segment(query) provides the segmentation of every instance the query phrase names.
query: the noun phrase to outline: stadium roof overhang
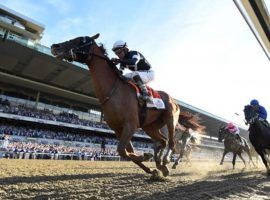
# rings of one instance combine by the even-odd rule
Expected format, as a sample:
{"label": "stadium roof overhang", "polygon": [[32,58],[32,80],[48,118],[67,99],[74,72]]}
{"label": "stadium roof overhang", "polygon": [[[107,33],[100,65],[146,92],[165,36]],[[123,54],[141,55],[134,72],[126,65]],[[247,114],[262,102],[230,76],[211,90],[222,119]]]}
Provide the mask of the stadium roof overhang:
{"label": "stadium roof overhang", "polygon": [[267,4],[262,0],[234,0],[235,3],[237,7],[241,13],[251,30],[254,35],[261,46],[264,52],[270,61],[270,21],[269,8],[267,8]]}
{"label": "stadium roof overhang", "polygon": [[58,95],[65,98],[82,102],[89,104],[95,105],[99,104],[96,98],[94,98],[94,93],[91,84],[91,79],[88,70],[78,67],[66,62],[59,61],[52,57],[14,42],[7,40],[5,41],[0,41],[0,81],[6,83],[12,83],[13,85],[22,86],[49,94]]}

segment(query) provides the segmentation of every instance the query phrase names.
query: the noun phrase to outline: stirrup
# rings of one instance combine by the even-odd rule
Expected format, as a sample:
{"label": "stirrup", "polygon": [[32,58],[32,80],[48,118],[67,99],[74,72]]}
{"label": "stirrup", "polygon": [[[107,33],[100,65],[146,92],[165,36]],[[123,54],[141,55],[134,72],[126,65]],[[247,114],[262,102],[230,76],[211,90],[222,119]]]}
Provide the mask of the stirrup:
{"label": "stirrup", "polygon": [[153,104],[154,104],[153,98],[149,96],[148,95],[146,101],[145,99],[146,103]]}

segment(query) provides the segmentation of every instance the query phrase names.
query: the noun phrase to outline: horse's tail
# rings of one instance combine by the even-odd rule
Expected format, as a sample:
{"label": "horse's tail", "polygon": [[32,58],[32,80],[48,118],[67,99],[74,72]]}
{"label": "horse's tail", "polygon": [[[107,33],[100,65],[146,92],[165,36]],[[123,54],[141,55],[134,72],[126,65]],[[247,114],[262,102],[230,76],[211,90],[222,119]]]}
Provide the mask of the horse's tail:
{"label": "horse's tail", "polygon": [[202,133],[205,128],[206,127],[200,124],[198,116],[194,115],[190,114],[192,113],[185,112],[181,112],[179,116],[179,121],[178,121],[180,125],[184,126],[185,128],[189,128],[193,130],[194,131],[201,133]]}

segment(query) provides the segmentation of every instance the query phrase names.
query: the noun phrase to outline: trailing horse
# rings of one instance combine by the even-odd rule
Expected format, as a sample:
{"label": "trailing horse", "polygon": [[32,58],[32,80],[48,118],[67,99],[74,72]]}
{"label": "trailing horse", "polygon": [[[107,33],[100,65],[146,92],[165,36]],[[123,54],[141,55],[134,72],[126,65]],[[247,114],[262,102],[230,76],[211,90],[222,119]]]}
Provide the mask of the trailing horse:
{"label": "trailing horse", "polygon": [[269,167],[270,161],[267,155],[268,154],[268,150],[270,150],[270,129],[263,120],[260,119],[258,114],[251,105],[246,105],[244,109],[245,118],[248,125],[249,123],[249,137],[250,141],[258,154],[260,155],[265,166],[267,171],[267,175],[269,176],[270,175],[270,171]]}
{"label": "trailing horse", "polygon": [[233,169],[235,169],[235,163],[237,154],[243,162],[246,168],[246,163],[244,159],[241,154],[245,151],[248,155],[251,162],[252,162],[253,166],[256,166],[253,161],[251,155],[250,148],[245,138],[241,137],[241,142],[240,140],[236,138],[236,136],[229,132],[225,127],[221,127],[219,130],[218,137],[218,141],[221,142],[222,142],[224,138],[224,150],[222,158],[220,164],[221,165],[223,164],[225,155],[230,152],[234,153],[233,154],[233,158],[232,162],[233,166]]}
{"label": "trailing horse", "polygon": [[[51,51],[58,59],[70,61],[75,61],[87,64],[92,78],[92,84],[96,95],[100,103],[106,122],[115,133],[119,141],[117,150],[121,156],[131,160],[143,169],[147,173],[154,175],[159,174],[156,169],[152,170],[141,162],[149,160],[149,155],[147,154],[140,156],[135,153],[131,142],[134,132],[141,127],[151,138],[154,143],[154,161],[155,159],[157,169],[161,170],[164,176],[169,175],[169,168],[166,166],[169,162],[170,156],[175,147],[174,138],[175,127],[178,122],[180,111],[178,104],[166,93],[162,91],[158,91],[165,105],[165,109],[160,110],[152,109],[147,109],[139,104],[136,92],[132,86],[125,80],[118,69],[109,59],[103,46],[98,46],[95,41],[99,36],[99,33],[91,37],[80,37],[61,43],[51,45]],[[168,138],[163,135],[160,130],[165,124],[168,129]],[[168,143],[169,148],[161,160],[162,153]]]}
{"label": "trailing horse", "polygon": [[172,167],[175,170],[180,161],[181,162],[183,157],[185,156],[187,160],[186,160],[188,164],[190,162],[190,158],[192,149],[192,145],[191,147],[190,142],[193,144],[196,144],[197,142],[197,138],[193,135],[190,133],[189,129],[185,129],[187,130],[181,131],[177,130],[175,134],[176,145],[175,152],[179,154]]}

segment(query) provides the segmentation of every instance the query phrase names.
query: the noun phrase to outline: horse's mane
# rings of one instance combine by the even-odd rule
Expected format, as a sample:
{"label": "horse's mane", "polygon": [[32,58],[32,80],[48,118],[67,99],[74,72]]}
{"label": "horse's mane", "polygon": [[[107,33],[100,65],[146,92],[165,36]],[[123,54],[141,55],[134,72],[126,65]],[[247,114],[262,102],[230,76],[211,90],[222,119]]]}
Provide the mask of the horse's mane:
{"label": "horse's mane", "polygon": [[108,57],[108,54],[106,48],[105,48],[103,43],[99,43],[99,47],[103,54],[107,57]]}
{"label": "horse's mane", "polygon": [[106,60],[108,64],[113,70],[116,74],[122,81],[126,82],[126,78],[122,75],[122,71],[118,69],[114,63],[109,59],[107,51],[105,47],[104,48],[104,44],[100,43],[99,42],[99,47],[102,52],[106,58]]}

